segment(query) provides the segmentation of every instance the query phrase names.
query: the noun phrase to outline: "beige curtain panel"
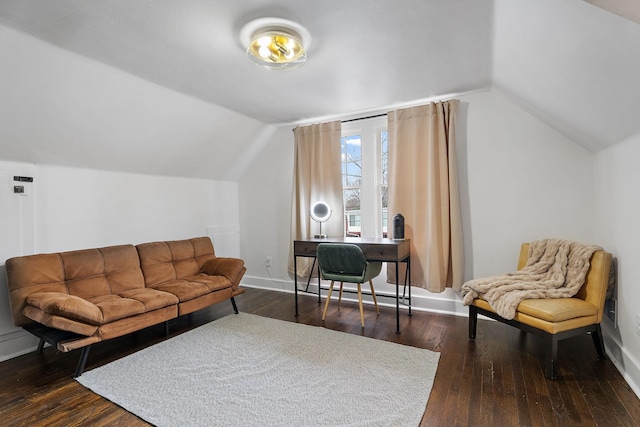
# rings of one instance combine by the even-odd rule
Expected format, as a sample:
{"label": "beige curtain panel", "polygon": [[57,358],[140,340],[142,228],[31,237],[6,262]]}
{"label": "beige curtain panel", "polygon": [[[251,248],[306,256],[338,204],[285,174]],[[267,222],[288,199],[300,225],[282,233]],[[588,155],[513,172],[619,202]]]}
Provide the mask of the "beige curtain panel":
{"label": "beige curtain panel", "polygon": [[[411,239],[411,285],[421,287],[433,292],[442,292],[447,286],[459,290],[462,284],[463,264],[462,231],[457,178],[455,136],[455,116],[459,101],[452,100],[416,107],[388,112],[389,152],[388,191],[389,197],[388,210],[390,219],[398,212],[405,216],[405,237]],[[395,283],[394,271],[389,271],[389,281]]]}
{"label": "beige curtain panel", "polygon": [[[337,121],[295,128],[294,169],[291,220],[291,241],[311,237],[319,233],[319,224],[310,218],[310,208],[316,201],[324,201],[331,207],[332,214],[329,220],[322,224],[322,233],[332,237],[344,235],[344,229],[341,163],[341,123]],[[304,277],[310,275],[313,258],[298,258],[297,271],[299,276]],[[291,242],[288,267],[290,273],[294,274],[293,261],[293,244]]]}

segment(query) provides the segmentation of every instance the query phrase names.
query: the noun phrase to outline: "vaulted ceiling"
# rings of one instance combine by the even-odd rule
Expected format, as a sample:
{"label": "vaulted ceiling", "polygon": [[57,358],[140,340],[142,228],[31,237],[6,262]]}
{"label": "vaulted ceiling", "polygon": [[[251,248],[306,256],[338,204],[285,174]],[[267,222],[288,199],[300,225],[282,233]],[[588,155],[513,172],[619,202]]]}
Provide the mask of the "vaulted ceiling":
{"label": "vaulted ceiling", "polygon": [[[0,24],[166,87],[234,111],[268,124],[294,123],[322,117],[337,117],[379,110],[417,100],[435,98],[489,88],[499,89],[515,102],[587,148],[598,150],[640,132],[637,103],[640,90],[640,24],[629,19],[581,0],[326,0],[320,1],[302,0],[166,0],[144,1],[119,0],[101,1],[71,0],[0,0]],[[295,20],[306,27],[313,37],[305,66],[286,72],[266,71],[247,61],[238,37],[241,26],[253,18],[273,16]]]}

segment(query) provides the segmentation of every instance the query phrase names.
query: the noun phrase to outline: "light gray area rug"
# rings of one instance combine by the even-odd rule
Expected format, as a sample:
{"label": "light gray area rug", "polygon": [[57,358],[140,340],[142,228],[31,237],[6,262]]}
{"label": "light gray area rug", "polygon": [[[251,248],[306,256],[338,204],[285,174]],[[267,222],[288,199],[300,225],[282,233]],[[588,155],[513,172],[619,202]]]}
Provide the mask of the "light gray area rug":
{"label": "light gray area rug", "polygon": [[77,380],[86,387],[151,423],[161,426],[418,426],[426,407],[439,360],[439,353],[326,329],[241,313],[230,315],[83,374]]}

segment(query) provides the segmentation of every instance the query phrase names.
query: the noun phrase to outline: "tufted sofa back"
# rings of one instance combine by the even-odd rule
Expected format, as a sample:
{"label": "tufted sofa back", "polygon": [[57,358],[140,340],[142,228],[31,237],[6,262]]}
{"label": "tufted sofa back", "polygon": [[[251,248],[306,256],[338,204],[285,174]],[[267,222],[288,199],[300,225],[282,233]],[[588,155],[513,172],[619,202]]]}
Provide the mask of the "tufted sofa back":
{"label": "tufted sofa back", "polygon": [[201,272],[202,267],[205,262],[216,257],[210,237],[200,237],[186,240],[145,243],[136,246],[140,260],[146,286],[151,287],[167,282],[193,277]]}
{"label": "tufted sofa back", "polygon": [[9,287],[11,312],[15,326],[21,326],[34,322],[22,314],[27,296],[37,292],[60,292],[88,299],[103,295],[114,294],[137,288],[144,288],[145,284],[136,248],[132,245],[115,246],[49,254],[40,254],[11,258],[6,261],[6,269]]}

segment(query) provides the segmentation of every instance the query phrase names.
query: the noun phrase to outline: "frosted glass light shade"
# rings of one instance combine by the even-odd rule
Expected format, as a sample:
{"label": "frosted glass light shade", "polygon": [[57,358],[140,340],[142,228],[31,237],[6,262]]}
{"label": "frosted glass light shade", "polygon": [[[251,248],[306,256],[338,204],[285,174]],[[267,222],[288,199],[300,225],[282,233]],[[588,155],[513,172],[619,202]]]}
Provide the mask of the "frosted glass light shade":
{"label": "frosted glass light shade", "polygon": [[247,49],[246,53],[249,59],[256,64],[268,69],[281,70],[288,70],[302,65],[307,59],[306,50],[310,43],[310,37],[308,31],[298,24],[287,20],[276,18],[260,18],[246,24],[241,30],[240,37],[243,44]]}

